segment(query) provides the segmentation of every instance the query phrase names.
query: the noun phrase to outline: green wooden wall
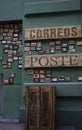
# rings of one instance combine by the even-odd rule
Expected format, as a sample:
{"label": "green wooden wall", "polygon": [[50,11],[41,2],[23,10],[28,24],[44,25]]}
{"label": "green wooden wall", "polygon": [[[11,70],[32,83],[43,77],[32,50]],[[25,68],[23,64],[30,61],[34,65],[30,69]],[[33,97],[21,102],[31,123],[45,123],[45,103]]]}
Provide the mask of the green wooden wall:
{"label": "green wooden wall", "polygon": [[9,119],[19,119],[19,110],[21,103],[21,87],[23,86],[19,85],[12,85],[8,86],[4,86],[4,92],[3,97],[4,95],[3,100],[3,118],[6,119],[4,118]]}
{"label": "green wooden wall", "polygon": [[[0,59],[1,57],[0,64],[0,73],[4,74],[3,75],[3,87],[2,92],[3,97],[2,106],[3,104],[2,109],[3,107],[2,113],[3,117],[8,118],[6,117],[14,118],[18,118],[19,116],[19,112],[21,97],[22,80],[22,68],[19,68],[19,62],[20,62],[19,58],[23,58],[22,57],[22,50],[20,53],[21,55],[17,55],[19,54],[19,50],[21,49],[20,47],[22,44],[21,38],[22,32],[21,28],[22,23],[19,21],[15,22],[17,23],[13,22],[4,22],[6,23],[1,22],[0,25]],[[18,36],[14,37],[15,33]],[[15,56],[17,59],[18,60],[14,60]],[[10,79],[12,80],[10,83]],[[15,41],[12,40],[17,40]],[[9,60],[11,59],[12,61]],[[12,29],[11,27],[12,25]],[[19,25],[20,27],[18,27]],[[11,31],[13,32],[10,32]],[[16,31],[18,32],[15,32]],[[14,52],[16,53],[13,53]]]}
{"label": "green wooden wall", "polygon": [[24,1],[23,0],[19,0],[15,1],[17,0],[12,1],[14,0],[10,0],[4,1],[6,0],[1,0],[0,3],[1,3],[0,6],[0,21],[4,21],[13,20],[22,20],[23,16],[23,9]]}
{"label": "green wooden wall", "polygon": [[[82,105],[81,106],[82,98],[82,92],[81,94],[82,88],[82,82],[80,82],[77,80],[77,76],[81,76],[82,72],[82,67],[74,67],[68,68],[70,67],[65,68],[61,68],[53,68],[51,69],[47,68],[43,70],[52,70],[52,75],[60,76],[71,76],[72,78],[71,82],[67,82],[47,83],[35,83],[33,77],[33,75],[29,75],[27,69],[24,70],[23,77],[23,82],[25,87],[33,85],[46,86],[56,86],[56,96],[57,104],[56,102],[57,120],[57,125],[72,125],[76,126],[78,130],[81,128],[82,128],[81,124],[80,120],[81,121],[82,109],[81,111]],[[24,8],[24,13],[23,32],[27,28],[39,28],[50,27],[67,26],[82,25],[82,14],[81,10],[82,6],[81,0],[77,0],[55,1],[57,0],[51,1],[46,0],[44,1],[33,0],[29,1],[25,1]],[[48,40],[40,40],[38,41],[42,43],[42,48],[49,49],[48,42],[51,42]],[[82,51],[82,46],[75,46],[76,50],[75,53],[81,53]],[[37,52],[33,52],[32,55],[37,54]],[[37,42],[36,40],[34,41],[29,41],[30,43],[33,42]],[[57,54],[61,54],[60,50]],[[21,96],[24,96],[24,91],[23,89],[23,95]],[[64,42],[69,42],[65,40]],[[34,70],[38,70],[37,68]],[[77,114],[77,119],[76,117]],[[79,120],[78,122],[76,121]],[[72,40],[74,40],[73,38]]]}
{"label": "green wooden wall", "polygon": [[[3,73],[3,81],[5,78],[5,80],[7,79],[8,80],[11,74],[12,73],[16,74],[15,75],[13,84],[9,84],[5,85],[4,83],[3,88],[3,96],[2,107],[3,109],[2,114],[3,112],[2,116],[3,118],[12,119],[19,119],[19,114],[21,102],[21,97],[22,81],[22,69],[18,69],[18,61],[14,61],[11,67],[11,68],[8,69],[8,68],[3,69],[2,65],[2,61],[0,61],[0,73]],[[1,3],[0,6],[0,26],[2,25],[6,26],[4,25],[17,24],[22,24],[23,18],[23,12],[24,1],[20,0],[15,1],[11,0],[6,0],[8,1],[2,0],[0,2]],[[4,56],[3,57],[6,62],[8,59],[8,54],[5,54],[4,51],[4,46],[0,40],[0,56]],[[20,32],[20,35],[22,35],[22,29]],[[11,45],[12,47],[12,42]],[[1,35],[1,31],[0,33]]]}
{"label": "green wooden wall", "polygon": [[[25,120],[23,120],[24,116],[24,103],[25,87],[33,85],[39,85],[39,86],[43,85],[47,86],[49,85],[56,86],[57,102],[56,110],[57,112],[57,125],[74,125],[78,126],[78,130],[81,126],[81,121],[79,120],[82,120],[80,115],[82,115],[82,109],[81,111],[82,105],[81,106],[82,98],[82,82],[78,82],[77,77],[78,75],[82,76],[82,68],[77,67],[67,68],[55,68],[57,69],[52,68],[52,76],[56,75],[57,76],[61,75],[65,76],[67,75],[72,77],[72,78],[71,82],[43,83],[34,83],[33,76],[33,75],[28,76],[27,70],[24,69],[24,65],[22,70],[18,70],[15,68],[16,64],[15,62],[13,65],[13,70],[17,71],[17,75],[18,75],[14,82],[16,84],[4,86],[4,90],[3,99],[4,97],[3,104],[3,115],[4,117],[13,118],[19,118],[21,122]],[[82,11],[81,13],[82,8],[82,4],[81,0],[63,0],[65,1],[59,0],[55,0],[51,1],[45,0],[24,0],[26,1],[18,0],[13,0],[15,1],[8,0],[5,4],[5,0],[1,0],[0,9],[0,23],[7,22],[21,21],[22,25],[22,43],[25,48],[25,43],[24,39],[25,31],[26,28],[31,28],[50,27],[67,26],[82,25]],[[42,43],[42,48],[48,49],[49,48],[48,44],[49,40],[43,40]],[[82,51],[82,46],[75,46],[76,52],[77,53],[81,53]],[[5,78],[9,76],[8,75],[9,70],[5,70],[0,68],[0,71],[5,74]],[[3,52],[3,48],[1,44],[0,54],[4,53]],[[23,47],[23,60],[24,58],[25,53]],[[38,54],[35,52],[31,53],[34,54]],[[57,54],[59,53],[61,54],[60,50]],[[11,97],[11,102],[9,98],[9,97]],[[64,41],[67,42],[69,41]],[[10,93],[11,90],[11,95]],[[77,114],[77,119],[76,117]]]}

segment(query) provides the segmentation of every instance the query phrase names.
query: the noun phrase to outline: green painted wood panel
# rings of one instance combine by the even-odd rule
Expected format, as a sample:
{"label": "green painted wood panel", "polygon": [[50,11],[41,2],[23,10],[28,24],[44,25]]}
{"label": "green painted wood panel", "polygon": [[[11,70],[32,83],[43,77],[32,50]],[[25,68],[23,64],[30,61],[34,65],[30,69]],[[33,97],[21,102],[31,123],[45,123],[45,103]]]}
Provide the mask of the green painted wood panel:
{"label": "green painted wood panel", "polygon": [[21,85],[11,85],[7,86],[4,86],[3,99],[3,116],[4,118],[17,119],[19,118],[19,110],[21,102]]}
{"label": "green painted wood panel", "polygon": [[13,20],[21,20],[23,17],[23,9],[24,1],[22,0],[8,0],[4,1],[6,0],[1,0],[0,3],[0,21],[4,21]]}
{"label": "green painted wood panel", "polygon": [[25,15],[42,14],[41,13],[43,14],[48,13],[56,13],[60,12],[61,14],[61,12],[76,11],[81,11],[81,4],[80,6],[81,0],[67,0],[65,1],[51,1],[43,2],[39,2],[25,3],[24,12]]}
{"label": "green painted wood panel", "polygon": [[[72,82],[66,83],[67,82],[55,83],[34,83],[33,77],[32,75],[28,75],[26,70],[24,70],[23,75],[23,82],[25,87],[30,86],[36,85],[37,86],[52,86],[56,86],[56,93],[57,99],[56,97],[57,102],[56,111],[56,124],[59,125],[74,125],[79,128],[80,124],[81,126],[82,114],[82,103],[81,105],[82,99],[82,82],[78,82],[77,79],[77,75],[81,75],[82,73],[82,67],[78,68],[61,68],[51,69],[53,70],[52,74],[57,76],[58,75],[71,75],[73,79]],[[55,0],[51,1],[45,0],[25,0],[24,13],[25,14],[33,14],[33,15],[29,15],[24,17],[23,27],[25,27],[22,29],[31,28],[50,27],[66,26],[81,25],[82,25],[82,13],[78,11],[77,10],[78,6],[79,8],[80,11],[81,10],[82,2],[80,6],[80,4],[81,0],[80,1],[76,0]],[[43,48],[48,49],[47,43],[48,41],[49,40],[45,41],[44,40],[40,42],[44,43],[43,44]],[[22,113],[20,117],[20,119],[24,117],[23,115],[24,113],[24,107],[21,107],[20,109],[20,113]],[[46,2],[51,2],[55,3],[56,2],[60,4],[58,5],[56,4],[58,8],[54,7],[48,3]],[[75,48],[77,53],[82,52],[82,47],[79,46]],[[68,6],[63,7],[66,3],[62,5],[59,3],[63,3],[61,2],[65,2],[69,3],[72,2],[72,4],[68,4]],[[55,11],[60,12],[60,10],[63,12],[60,13],[50,13]],[[22,93],[22,97],[24,97],[24,89],[26,88],[23,88]],[[44,8],[44,4],[42,8],[42,2],[43,3],[46,3]],[[38,54],[34,52],[33,52],[32,54]],[[66,11],[67,12],[64,12],[62,11]],[[39,15],[34,15],[36,14],[38,14]],[[47,70],[49,69],[47,68],[46,68]],[[30,5],[29,7],[27,6]],[[50,7],[52,6],[53,8]],[[72,12],[71,10],[72,7]],[[75,9],[76,11],[74,12]],[[33,4],[33,8],[32,6]],[[60,53],[59,51],[58,53]],[[46,6],[47,5],[49,6]],[[64,8],[61,8],[62,7]],[[44,13],[45,12],[47,13]],[[81,128],[82,130],[82,127]]]}
{"label": "green painted wood panel", "polygon": [[81,25],[82,23],[82,14],[77,12],[76,13],[72,12],[70,13],[64,13],[57,15],[52,15],[54,14],[43,16],[45,15],[41,16],[40,15],[38,16],[32,17],[32,16],[27,18],[26,16],[24,19],[24,28],[33,28],[48,27],[63,26],[68,26],[77,25]]}
{"label": "green painted wood panel", "polygon": [[56,103],[56,107],[59,108],[61,107],[63,109],[77,109],[82,108],[82,103],[81,103],[82,101],[82,97],[57,97],[56,100],[57,98]]}
{"label": "green painted wood panel", "polygon": [[62,108],[56,110],[56,125],[59,126],[57,125],[62,126],[75,126],[76,130],[81,130],[82,128],[82,108],[72,109],[74,108],[68,109],[60,109]]}
{"label": "green painted wood panel", "polygon": [[[40,2],[47,2],[49,0],[25,0],[25,3],[29,3]],[[56,0],[52,0],[55,1],[56,1]],[[61,0],[58,0],[59,1]]]}
{"label": "green painted wood panel", "polygon": [[[4,86],[4,93],[3,112],[4,112],[3,116],[6,118],[20,118],[20,120],[24,121],[24,95],[25,91],[24,91],[26,86],[31,85],[49,85],[56,86],[57,94],[57,107],[59,107],[57,114],[57,124],[62,125],[62,123],[65,125],[69,124],[72,125],[74,124],[79,126],[79,124],[81,124],[82,111],[81,110],[82,106],[81,101],[82,103],[82,97],[81,99],[82,93],[82,82],[78,83],[77,81],[77,75],[80,74],[80,76],[82,71],[81,68],[77,69],[77,71],[74,67],[74,69],[71,69],[71,73],[70,73],[73,77],[73,81],[72,83],[55,83],[57,84],[52,83],[40,84],[41,83],[34,84],[32,76],[27,77],[27,73],[24,69],[22,77],[21,76],[21,71],[19,70],[17,74],[17,77],[19,78],[15,78],[15,83],[14,85],[10,85]],[[0,21],[5,21],[22,19],[23,21],[23,32],[25,28],[29,28],[46,27],[63,26],[78,25],[82,25],[82,14],[78,12],[70,12],[67,10],[71,10],[70,7],[73,6],[72,10],[79,10],[80,12],[81,7],[79,2],[81,2],[81,0],[66,0],[65,3],[67,2],[68,4],[68,6],[61,8],[63,6],[67,4],[60,5],[60,3],[65,2],[61,0],[55,0],[47,2],[49,1],[47,0],[24,0],[26,1],[18,0],[7,0],[7,3],[5,0],[1,0],[0,9]],[[63,11],[67,11],[68,13],[52,14],[46,15],[42,15],[26,17],[23,16],[23,11],[25,15],[26,14],[37,13],[52,12],[56,12],[54,11],[58,12]],[[68,69],[56,70],[56,74],[57,76],[60,72],[61,76],[63,73],[64,75],[69,74],[69,67]],[[5,71],[6,70],[0,68],[0,72],[4,71],[5,76],[5,78],[8,77],[8,73],[12,72],[10,71]],[[13,67],[13,71],[14,71],[18,70],[15,68],[16,64],[14,62]],[[80,51],[81,53],[82,49],[78,47],[76,51],[78,52]],[[55,3],[56,1],[56,4],[54,7],[53,4],[49,5],[49,2]],[[22,83],[22,78],[23,76],[23,86],[21,85],[16,85]],[[3,48],[1,48],[0,51],[1,55],[3,52]],[[46,5],[42,9],[42,3]],[[26,6],[28,2],[30,6]],[[39,3],[39,7],[37,9],[37,7]],[[75,112],[75,108],[77,108],[77,110]],[[29,7],[31,10],[28,11]],[[71,2],[72,4],[70,5],[69,3]],[[58,8],[56,8],[56,5],[57,5]],[[46,45],[43,46],[46,48]],[[25,2],[25,6],[24,8],[24,4]],[[0,65],[1,67],[1,63],[0,61]],[[20,112],[19,114],[19,110],[20,108]],[[59,4],[59,5],[57,4],[58,2]],[[31,6],[32,4],[33,6],[33,7]],[[27,82],[30,81],[30,83]],[[53,8],[50,7],[52,6]],[[54,71],[53,74],[54,76]],[[74,82],[75,81],[76,79],[76,82]],[[21,92],[22,89],[22,94]],[[21,108],[20,106],[21,103]],[[79,108],[80,106],[80,109],[78,109]],[[71,119],[69,118],[72,117]],[[75,73],[75,77],[74,75]]]}
{"label": "green painted wood panel", "polygon": [[[10,22],[8,21],[0,22],[0,38],[2,37],[2,40],[0,39],[0,57],[3,57],[1,61],[0,59],[0,73],[4,74],[3,75],[3,92],[2,90],[3,96],[3,102],[2,100],[3,104],[2,103],[3,107],[3,111],[2,116],[5,118],[11,119],[12,118],[16,119],[17,118],[18,120],[19,116],[19,112],[21,99],[22,79],[22,69],[18,68],[19,61],[18,60],[14,60],[14,56],[17,56],[18,52],[18,48],[17,41],[19,41],[19,43],[22,47],[21,34],[22,36],[22,22],[17,20],[18,21],[10,21]],[[10,54],[13,60],[11,67],[8,68],[8,63],[10,62],[9,60],[9,56]],[[5,69],[3,66],[4,66],[3,63],[5,61],[7,65]],[[10,77],[12,77],[13,82],[11,83],[9,82]],[[15,55],[13,55],[14,53],[9,54],[9,52],[10,51],[15,52]],[[17,59],[23,58],[22,57],[22,53],[20,58],[20,56],[19,55]],[[5,84],[4,80],[8,81],[8,84]],[[12,38],[16,38],[17,40],[15,42],[12,40],[15,40]],[[8,51],[7,51],[8,53],[5,53],[5,49],[7,49]],[[13,77],[10,75],[14,74],[14,76]],[[14,33],[15,35],[17,37],[14,37]],[[7,48],[5,48],[5,46],[6,44]],[[5,40],[5,44],[4,44],[3,43]],[[17,44],[17,48],[13,48],[16,47]],[[13,46],[13,41],[14,43],[14,44]],[[19,25],[19,29],[18,27]],[[6,33],[5,31],[6,29]],[[9,41],[11,42],[8,42]]]}
{"label": "green painted wood panel", "polygon": [[[18,46],[16,47],[18,48],[19,45],[17,45],[17,41],[16,40],[14,46],[13,43],[13,39],[17,37],[14,37],[14,34],[17,34],[18,36],[18,38],[17,38],[20,43],[21,41],[21,45],[22,47],[22,42],[20,36],[21,38],[22,33],[21,35],[22,31],[22,27],[19,28],[21,29],[17,29],[17,27],[15,30],[15,26],[22,26],[22,23],[19,21],[15,21],[17,22],[4,22],[6,23],[1,22],[0,24],[0,38],[3,37],[1,41],[0,39],[0,56],[3,57],[1,61],[0,59],[0,72],[3,73],[3,80],[9,80],[10,76],[11,78],[11,73],[15,74],[14,75],[13,80],[13,84],[16,85],[22,84],[22,68],[20,69],[18,68],[19,60],[18,60],[14,60],[14,57],[17,56],[19,49],[14,49],[14,47]],[[10,51],[12,51],[13,54],[12,55],[13,63],[12,61],[11,66],[12,67],[8,68],[9,58],[9,53],[7,53]],[[10,37],[8,36],[9,34],[9,30],[11,30],[11,25],[12,27],[13,32],[11,32],[11,36]],[[5,69],[3,66],[3,62],[5,61],[7,65],[7,66]],[[9,26],[10,27],[6,28],[7,30],[5,33],[5,26]],[[5,52],[5,51],[3,50],[8,49],[8,52],[6,53]],[[11,43],[7,43],[9,40],[7,39],[10,38],[10,42]],[[4,40],[6,42],[5,44],[3,44]],[[9,47],[5,48],[5,45]],[[14,52],[16,52],[15,56],[14,54]],[[19,57],[18,55],[18,59],[20,58],[20,55]],[[1,32],[1,30],[2,30],[4,31]],[[17,31],[17,32],[14,31],[18,30]],[[2,35],[6,34],[5,35],[5,36]],[[22,55],[21,57],[22,58]]]}
{"label": "green painted wood panel", "polygon": [[[49,27],[53,27],[57,26],[55,27],[61,26],[82,25],[82,14],[77,12],[76,13],[72,12],[68,12],[70,13],[66,13],[51,15],[47,15],[43,16],[41,15],[37,16],[25,17],[24,20],[24,29],[28,28],[32,28]],[[72,82],[65,84],[67,83],[43,83],[42,85],[49,85],[53,84],[51,85],[57,86],[57,96],[82,96],[81,90],[82,82],[79,83],[77,79],[77,76],[82,74],[82,68],[53,68],[52,70],[52,74],[57,76],[60,75],[62,76],[63,74],[64,76],[69,75],[67,76],[71,75],[73,80],[72,81]],[[28,84],[33,85],[34,83],[33,76],[31,75],[28,76],[27,73],[27,71],[24,71],[23,76],[23,81],[25,86],[30,85]],[[50,41],[46,40],[47,41],[43,40],[44,41],[41,41],[43,45],[43,47],[41,48],[49,49],[47,45],[47,43]],[[76,49],[76,53],[80,53],[82,52],[82,48],[81,46],[77,46]],[[40,83],[36,83],[36,85],[40,85],[42,84]],[[60,51],[57,53],[61,53]],[[35,53],[33,52],[33,54],[37,54]],[[51,70],[49,69],[47,68],[47,70]]]}

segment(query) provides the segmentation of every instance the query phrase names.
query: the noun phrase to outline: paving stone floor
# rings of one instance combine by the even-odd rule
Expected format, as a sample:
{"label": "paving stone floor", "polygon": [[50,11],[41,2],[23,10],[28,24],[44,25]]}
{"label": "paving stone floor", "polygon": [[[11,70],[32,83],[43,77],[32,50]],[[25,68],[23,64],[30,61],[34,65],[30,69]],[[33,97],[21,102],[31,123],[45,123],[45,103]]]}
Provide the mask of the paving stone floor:
{"label": "paving stone floor", "polygon": [[62,126],[64,127],[61,126],[59,127],[57,127],[56,130],[76,130],[74,126]]}
{"label": "paving stone floor", "polygon": [[24,124],[16,123],[0,123],[0,130],[24,130]]}
{"label": "paving stone floor", "polygon": [[[0,130],[26,130],[24,128],[24,124],[16,123],[0,123]],[[65,127],[59,126],[61,127],[57,127],[56,130],[76,130],[75,127],[71,126],[63,126]]]}

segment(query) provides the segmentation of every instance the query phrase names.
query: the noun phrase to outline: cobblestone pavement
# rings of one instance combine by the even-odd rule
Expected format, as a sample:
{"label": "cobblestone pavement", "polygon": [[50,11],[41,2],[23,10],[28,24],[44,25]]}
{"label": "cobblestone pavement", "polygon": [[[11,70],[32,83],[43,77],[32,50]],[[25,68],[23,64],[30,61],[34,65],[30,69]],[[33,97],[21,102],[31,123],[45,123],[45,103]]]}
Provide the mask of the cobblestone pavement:
{"label": "cobblestone pavement", "polygon": [[16,123],[0,123],[0,130],[24,130],[24,124]]}
{"label": "cobblestone pavement", "polygon": [[76,130],[75,127],[71,126],[65,126],[61,127],[57,127],[56,130]]}
{"label": "cobblestone pavement", "polygon": [[[0,130],[26,130],[24,128],[24,124],[16,123],[0,123]],[[57,127],[56,130],[76,130],[75,127],[70,126],[72,127],[66,126],[62,127]]]}

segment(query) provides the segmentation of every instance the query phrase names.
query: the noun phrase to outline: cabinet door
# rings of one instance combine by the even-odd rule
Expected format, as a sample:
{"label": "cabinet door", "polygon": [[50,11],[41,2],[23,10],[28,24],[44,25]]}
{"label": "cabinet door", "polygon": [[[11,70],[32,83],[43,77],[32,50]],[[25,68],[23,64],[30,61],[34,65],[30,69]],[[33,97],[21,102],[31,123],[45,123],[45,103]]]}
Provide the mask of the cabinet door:
{"label": "cabinet door", "polygon": [[38,87],[27,87],[26,90],[26,95],[25,100],[26,104],[25,102],[26,111],[25,109],[26,113],[26,129],[31,130],[39,130],[39,125],[40,127],[39,123],[40,119],[40,88]]}
{"label": "cabinet door", "polygon": [[41,130],[53,130],[54,128],[54,118],[55,114],[54,116],[55,112],[54,114],[55,109],[53,108],[55,108],[54,105],[55,101],[54,103],[55,99],[54,100],[55,96],[54,98],[55,93],[53,92],[55,92],[53,87],[48,87],[50,86],[46,87],[41,87],[41,111],[40,112],[41,116],[39,117],[41,117],[40,121],[41,125]]}
{"label": "cabinet door", "polygon": [[25,124],[26,130],[54,130],[55,128],[54,121],[55,123],[55,87],[44,87],[34,86],[32,87],[26,87],[25,96]]}

